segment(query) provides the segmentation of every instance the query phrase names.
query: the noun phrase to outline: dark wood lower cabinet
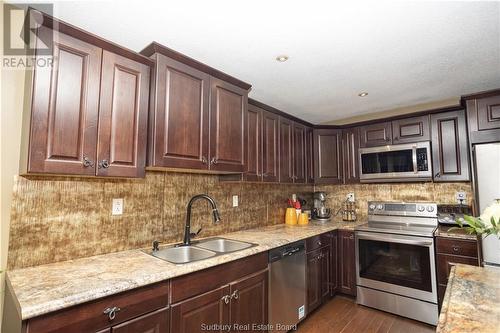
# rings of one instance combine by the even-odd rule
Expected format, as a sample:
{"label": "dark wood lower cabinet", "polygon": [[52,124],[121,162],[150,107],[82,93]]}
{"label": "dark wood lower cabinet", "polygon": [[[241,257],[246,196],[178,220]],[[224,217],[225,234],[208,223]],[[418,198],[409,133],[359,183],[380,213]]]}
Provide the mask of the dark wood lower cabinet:
{"label": "dark wood lower cabinet", "polygon": [[248,332],[246,331],[268,332],[264,329],[257,328],[264,328],[268,321],[268,271],[266,270],[256,274],[242,279],[231,284],[230,289],[232,298],[230,304],[230,315],[233,332]]}
{"label": "dark wood lower cabinet", "polygon": [[307,254],[307,305],[307,313],[310,313],[320,306],[325,301],[329,298],[330,294],[330,251],[330,246],[325,246]]}
{"label": "dark wood lower cabinet", "polygon": [[455,238],[443,237],[436,237],[436,262],[437,272],[438,294],[438,306],[441,308],[448,281],[449,274],[452,266],[459,263],[475,266],[479,266],[480,264],[478,248],[478,242],[474,240],[467,240]]}
{"label": "dark wood lower cabinet", "polygon": [[151,313],[150,313],[115,326],[111,330],[112,333],[165,333],[169,332],[169,308],[164,308]]}
{"label": "dark wood lower cabinet", "polygon": [[331,240],[330,249],[330,296],[334,296],[338,289],[338,261],[339,263],[338,256],[338,231],[336,230],[330,233]]}
{"label": "dark wood lower cabinet", "polygon": [[229,324],[229,315],[230,305],[224,301],[224,297],[229,295],[230,289],[227,285],[197,296],[193,297],[179,303],[172,305],[171,312],[171,324],[172,332],[181,333],[190,333],[210,331],[210,327],[220,326]]}
{"label": "dark wood lower cabinet", "polygon": [[338,252],[339,250],[338,259],[338,292],[349,295],[356,296],[356,273],[355,250],[355,246],[354,231],[344,230],[338,230]]}

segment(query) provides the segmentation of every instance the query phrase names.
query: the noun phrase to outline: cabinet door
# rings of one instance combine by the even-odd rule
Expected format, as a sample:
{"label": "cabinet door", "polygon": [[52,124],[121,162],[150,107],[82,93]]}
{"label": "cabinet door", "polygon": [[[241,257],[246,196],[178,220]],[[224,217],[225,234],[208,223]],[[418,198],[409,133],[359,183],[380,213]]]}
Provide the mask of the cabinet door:
{"label": "cabinet door", "polygon": [[263,167],[262,172],[262,180],[268,182],[279,182],[279,116],[271,112],[263,111],[262,116],[262,143],[263,141],[262,150],[262,163]]}
{"label": "cabinet door", "polygon": [[[221,329],[216,332],[224,332],[222,325],[229,325],[229,312],[230,306],[229,302],[230,296],[230,290],[228,285],[222,287],[195,297],[186,300],[171,306],[171,331],[178,333],[188,333],[205,332],[209,330],[211,325],[218,325]],[[224,299],[228,300],[226,303]]]}
{"label": "cabinet door", "polygon": [[102,176],[135,177],[145,177],[145,161],[146,157],[148,106],[150,75],[150,70],[148,66],[107,51],[103,51],[99,116],[98,147],[97,161],[98,166],[97,175]]}
{"label": "cabinet door", "polygon": [[470,179],[469,170],[469,162],[467,138],[467,132],[465,118],[465,114],[463,110],[459,110],[431,115],[432,148],[433,162],[434,181],[467,181]]}
{"label": "cabinet door", "polygon": [[294,122],[293,127],[293,154],[294,158],[293,177],[295,183],[306,183],[306,128],[302,125]]}
{"label": "cabinet door", "polygon": [[354,232],[343,230],[338,231],[339,243],[338,245],[339,249],[339,276],[338,280],[339,286],[339,292],[355,296],[356,294],[356,284],[355,251],[355,247]]}
{"label": "cabinet door", "polygon": [[343,180],[345,184],[359,183],[359,133],[357,128],[352,128],[348,129],[342,130],[342,142]]}
{"label": "cabinet door", "polygon": [[341,130],[319,129],[314,130],[314,149],[315,171],[315,183],[338,184],[342,182],[341,139],[342,134]]}
{"label": "cabinet door", "polygon": [[247,158],[246,169],[244,177],[249,181],[258,181],[262,179],[262,110],[259,108],[250,104],[248,107],[246,129],[247,127],[246,152]]}
{"label": "cabinet door", "polygon": [[360,147],[370,147],[387,145],[392,143],[392,126],[391,122],[381,122],[383,123],[378,123],[364,126],[360,127]]}
{"label": "cabinet door", "polygon": [[322,303],[329,299],[330,295],[330,291],[331,281],[330,276],[331,268],[330,266],[331,262],[331,258],[330,246],[322,248],[320,252],[321,279],[321,295]]}
{"label": "cabinet door", "polygon": [[294,159],[293,154],[293,125],[291,120],[281,117],[279,121],[280,142],[279,161],[280,169],[280,183],[293,183],[294,174],[293,173],[293,164]]}
{"label": "cabinet door", "polygon": [[169,308],[164,308],[154,312],[144,315],[123,323],[113,327],[111,331],[113,333],[168,333],[169,329]]}
{"label": "cabinet door", "polygon": [[[233,332],[245,332],[254,325],[266,325],[268,322],[268,270],[266,270],[233,283],[230,286],[232,297],[230,311],[231,324],[233,327]],[[247,328],[240,331],[237,327]],[[261,330],[263,333],[267,330]]]}
{"label": "cabinet door", "polygon": [[307,128],[306,131],[306,182],[310,184],[314,184],[314,150],[313,129],[311,128]]}
{"label": "cabinet door", "polygon": [[424,141],[430,141],[430,120],[428,115],[422,116],[402,119],[393,121],[392,124],[393,144],[411,143],[415,142]]}
{"label": "cabinet door", "polygon": [[35,67],[32,87],[31,116],[31,123],[27,165],[22,166],[28,173],[49,173],[87,175],[95,175],[100,75],[102,50],[97,47],[45,27],[39,27],[40,38],[53,33],[53,67]]}
{"label": "cabinet door", "polygon": [[480,143],[499,142],[500,140],[500,96],[497,91],[496,94],[484,96],[478,96],[477,98],[466,100],[468,123],[470,134],[470,140],[472,144]]}
{"label": "cabinet door", "polygon": [[307,268],[306,266],[307,274],[307,303],[308,305],[307,310],[308,315],[319,306],[322,302],[323,293],[322,278],[322,271],[321,267],[322,263],[321,258],[321,249],[313,251],[307,254]]}
{"label": "cabinet door", "polygon": [[338,289],[338,258],[339,254],[338,249],[338,239],[337,241],[338,234],[336,230],[330,233],[331,240],[330,251],[330,296],[334,296]]}
{"label": "cabinet door", "polygon": [[209,119],[209,85],[210,79],[209,75],[158,53],[156,57],[156,82],[152,108],[150,116],[149,160],[151,166],[199,169],[207,169],[208,165]]}
{"label": "cabinet door", "polygon": [[245,144],[246,132],[245,123],[246,123],[248,92],[245,90],[224,81],[211,77],[211,90],[210,131],[210,169],[218,171],[240,172],[244,172],[245,166]]}

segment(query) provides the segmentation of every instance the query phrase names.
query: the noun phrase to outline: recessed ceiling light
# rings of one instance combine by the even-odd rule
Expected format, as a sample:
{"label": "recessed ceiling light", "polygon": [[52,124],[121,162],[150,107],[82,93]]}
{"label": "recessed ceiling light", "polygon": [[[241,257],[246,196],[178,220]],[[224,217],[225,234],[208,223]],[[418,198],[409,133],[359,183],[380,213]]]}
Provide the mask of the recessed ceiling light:
{"label": "recessed ceiling light", "polygon": [[368,93],[366,92],[362,92],[357,95],[360,97],[364,97],[368,95]]}
{"label": "recessed ceiling light", "polygon": [[288,60],[290,58],[286,55],[279,55],[281,56],[277,56],[276,59],[279,62],[284,62]]}

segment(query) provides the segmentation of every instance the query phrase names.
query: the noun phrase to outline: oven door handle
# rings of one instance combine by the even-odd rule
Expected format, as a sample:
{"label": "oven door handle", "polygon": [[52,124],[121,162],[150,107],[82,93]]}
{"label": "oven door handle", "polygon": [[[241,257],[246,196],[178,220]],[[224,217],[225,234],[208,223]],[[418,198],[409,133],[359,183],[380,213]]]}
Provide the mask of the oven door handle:
{"label": "oven door handle", "polygon": [[396,238],[390,238],[377,236],[365,235],[358,235],[358,239],[372,240],[377,241],[383,241],[397,243],[407,244],[411,245],[426,246],[428,247],[433,245],[433,243],[429,241],[421,241],[411,240]]}
{"label": "oven door handle", "polygon": [[417,145],[413,145],[412,150],[412,158],[414,173],[417,174],[418,172],[417,155]]}

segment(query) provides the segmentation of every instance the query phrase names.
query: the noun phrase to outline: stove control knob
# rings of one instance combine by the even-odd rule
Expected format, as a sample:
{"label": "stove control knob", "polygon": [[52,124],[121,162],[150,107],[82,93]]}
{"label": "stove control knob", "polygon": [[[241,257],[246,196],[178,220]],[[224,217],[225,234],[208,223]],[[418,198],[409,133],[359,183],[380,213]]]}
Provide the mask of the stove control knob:
{"label": "stove control knob", "polygon": [[428,212],[433,212],[434,211],[434,207],[432,206],[428,206],[427,209]]}
{"label": "stove control knob", "polygon": [[377,206],[378,211],[379,210],[383,210],[383,206],[384,205],[380,204],[378,205]]}
{"label": "stove control knob", "polygon": [[375,210],[376,206],[374,204],[370,204],[369,207],[370,210]]}
{"label": "stove control knob", "polygon": [[420,204],[417,208],[419,212],[424,212],[425,211],[425,207],[421,205]]}

